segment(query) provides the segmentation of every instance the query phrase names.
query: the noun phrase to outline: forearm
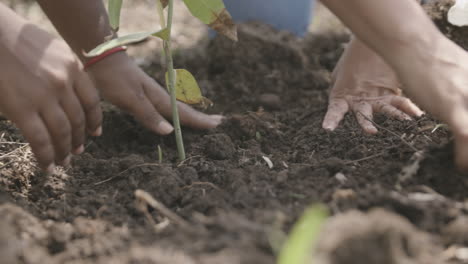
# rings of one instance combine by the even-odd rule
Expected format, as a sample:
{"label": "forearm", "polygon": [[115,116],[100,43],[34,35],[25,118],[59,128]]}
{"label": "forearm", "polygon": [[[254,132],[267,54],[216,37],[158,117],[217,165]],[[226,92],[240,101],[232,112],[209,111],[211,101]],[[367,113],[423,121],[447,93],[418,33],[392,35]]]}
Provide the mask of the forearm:
{"label": "forearm", "polygon": [[353,32],[357,37],[378,53],[390,64],[396,68],[401,68],[403,61],[401,56],[409,56],[404,59],[413,59],[420,60],[426,57],[424,53],[435,49],[437,44],[442,40],[441,35],[420,6],[416,1],[402,0],[383,1],[367,0],[355,0],[351,1],[333,0],[322,0],[322,2],[340,18]]}
{"label": "forearm", "polygon": [[84,60],[83,51],[89,51],[98,45],[106,41],[106,38],[113,34],[108,21],[108,17],[102,0],[96,0],[38,0],[38,2],[44,11],[61,35],[82,61]]}

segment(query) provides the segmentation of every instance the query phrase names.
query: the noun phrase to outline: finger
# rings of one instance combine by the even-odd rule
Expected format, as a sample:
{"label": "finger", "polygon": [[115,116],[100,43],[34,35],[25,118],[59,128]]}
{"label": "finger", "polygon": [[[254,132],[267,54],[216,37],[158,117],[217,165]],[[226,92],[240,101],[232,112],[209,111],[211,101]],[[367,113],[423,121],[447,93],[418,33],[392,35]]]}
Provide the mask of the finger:
{"label": "finger", "polygon": [[374,107],[374,111],[382,113],[390,117],[392,117],[402,121],[405,120],[412,120],[412,118],[408,115],[395,107],[389,104],[385,103],[379,103]]}
{"label": "finger", "polygon": [[371,134],[376,134],[378,131],[371,121],[373,118],[373,112],[372,107],[369,103],[365,102],[360,102],[355,105],[355,106],[353,110],[357,119],[358,122],[365,132]]}
{"label": "finger", "polygon": [[[183,103],[177,102],[178,108],[181,124],[194,128],[199,129],[208,129],[213,128],[219,125],[225,117],[218,115],[208,115],[201,112],[197,111],[191,107]],[[172,109],[169,94],[158,84],[153,80],[147,76],[147,80],[145,83],[145,91],[148,97],[151,102],[158,110],[161,114],[168,118],[172,118]]]}
{"label": "finger", "polygon": [[143,125],[152,131],[158,134],[162,135],[166,135],[171,133],[174,129],[171,124],[164,119],[149,100],[147,95],[141,87],[134,96],[136,96],[130,100],[127,100],[127,102],[132,102],[125,105],[121,106],[127,111],[134,115],[135,118]]}
{"label": "finger", "polygon": [[391,100],[391,105],[401,110],[407,114],[411,116],[415,116],[419,117],[423,115],[425,113],[409,99],[404,97],[398,96],[394,96]]}
{"label": "finger", "polygon": [[61,105],[64,111],[67,116],[71,126],[72,140],[72,152],[76,155],[81,154],[84,150],[84,146],[86,129],[86,125],[85,114],[83,109],[78,99],[74,93],[70,92],[62,99]]}
{"label": "finger", "polygon": [[72,143],[71,126],[67,116],[61,106],[57,103],[49,106],[41,112],[41,116],[46,126],[52,142],[54,147],[55,155],[55,163],[59,165],[67,166],[70,160],[71,156]]}
{"label": "finger", "polygon": [[93,136],[100,136],[102,133],[102,112],[100,106],[100,101],[97,90],[87,74],[83,72],[80,72],[79,76],[75,82],[74,87],[75,92],[79,99],[80,103],[85,115],[86,124],[86,128],[89,133]]}
{"label": "finger", "polygon": [[345,114],[349,111],[349,107],[347,102],[343,99],[331,99],[329,103],[328,109],[323,122],[322,127],[326,130],[330,131],[334,131],[344,117]]}
{"label": "finger", "polygon": [[13,120],[21,131],[25,138],[27,142],[29,142],[31,148],[41,169],[49,173],[52,173],[55,167],[55,162],[54,164],[55,156],[54,148],[46,126],[40,116],[36,114],[31,114],[17,120]]}
{"label": "finger", "polygon": [[468,173],[468,110],[464,107],[456,107],[451,113],[447,121],[451,128],[453,132],[455,140],[455,161],[458,168],[463,171]]}
{"label": "finger", "polygon": [[457,167],[461,170],[465,172],[468,172],[468,132],[464,133],[455,133],[455,156],[456,156],[455,160]]}

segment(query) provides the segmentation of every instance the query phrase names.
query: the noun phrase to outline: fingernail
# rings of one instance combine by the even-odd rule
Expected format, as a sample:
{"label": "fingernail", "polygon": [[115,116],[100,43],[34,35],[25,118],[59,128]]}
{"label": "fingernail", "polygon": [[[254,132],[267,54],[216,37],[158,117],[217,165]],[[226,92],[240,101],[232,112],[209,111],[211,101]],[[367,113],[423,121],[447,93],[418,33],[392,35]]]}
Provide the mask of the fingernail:
{"label": "fingernail", "polygon": [[83,153],[84,151],[84,145],[80,145],[79,147],[75,149],[72,153],[75,155],[79,155]]}
{"label": "fingernail", "polygon": [[101,136],[102,134],[102,126],[99,126],[95,131],[91,133],[92,136],[97,137]]}
{"label": "fingernail", "polygon": [[162,123],[161,121],[158,127],[158,128],[160,132],[161,133],[165,135],[172,133],[172,131],[175,129],[167,122],[163,121]]}
{"label": "fingernail", "polygon": [[55,169],[55,164],[53,163],[51,164],[46,168],[45,172],[48,174],[53,174]]}
{"label": "fingernail", "polygon": [[62,161],[61,165],[64,167],[68,167],[70,164],[72,155],[70,154]]}
{"label": "fingernail", "polygon": [[210,118],[214,121],[214,125],[215,127],[221,124],[225,119],[225,117],[221,115],[211,115]]}
{"label": "fingernail", "polygon": [[367,133],[373,135],[378,133],[378,130],[374,127],[366,127],[365,130]]}
{"label": "fingernail", "polygon": [[335,126],[334,124],[326,123],[325,125],[324,123],[322,127],[324,127],[322,128],[330,132],[333,132],[335,130]]}

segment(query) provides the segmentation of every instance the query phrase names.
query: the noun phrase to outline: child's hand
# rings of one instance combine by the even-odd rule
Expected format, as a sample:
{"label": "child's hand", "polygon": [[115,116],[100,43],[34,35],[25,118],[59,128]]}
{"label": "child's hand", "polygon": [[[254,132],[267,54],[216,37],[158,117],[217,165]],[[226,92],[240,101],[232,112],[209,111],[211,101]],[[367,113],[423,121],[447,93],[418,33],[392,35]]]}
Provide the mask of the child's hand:
{"label": "child's hand", "polygon": [[357,39],[353,39],[342,56],[333,74],[333,85],[331,89],[330,94],[328,111],[324,119],[323,128],[332,131],[336,128],[344,116],[349,111],[354,112],[357,120],[360,125],[366,133],[374,134],[377,133],[377,129],[371,121],[374,112],[379,112],[391,117],[403,120],[408,120],[413,116],[419,116],[423,114],[421,110],[407,98],[403,97],[399,88],[400,84],[393,70],[374,52],[368,48]]}
{"label": "child's hand", "polygon": [[101,113],[97,91],[86,73],[82,71],[80,63],[66,44],[62,41],[55,39],[32,24],[23,23],[19,20],[15,25],[14,20],[8,29],[2,28],[3,37],[0,44],[0,110],[8,118],[17,125],[30,145],[36,157],[41,168],[51,172],[56,164],[66,166],[70,162],[71,154],[80,154],[84,149],[86,131],[98,136],[101,132]]}
{"label": "child's hand", "polygon": [[[121,52],[110,56],[90,67],[88,71],[94,79],[96,86],[100,91],[102,96],[107,100],[131,114],[146,127],[152,131],[159,134],[164,135],[171,133],[173,129],[172,125],[166,121],[164,117],[171,118],[172,114],[169,94],[158,84],[151,78],[144,73],[125,53]],[[218,115],[207,115],[197,111],[182,103],[178,103],[181,123],[190,127],[204,129],[213,128],[220,124],[222,117]]]}

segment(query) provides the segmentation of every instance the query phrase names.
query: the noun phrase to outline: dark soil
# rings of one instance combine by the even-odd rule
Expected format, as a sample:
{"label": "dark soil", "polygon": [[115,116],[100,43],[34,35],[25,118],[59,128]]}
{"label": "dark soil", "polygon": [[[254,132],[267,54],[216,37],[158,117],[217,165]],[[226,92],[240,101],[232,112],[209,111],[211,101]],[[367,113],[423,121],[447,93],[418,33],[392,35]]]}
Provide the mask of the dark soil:
{"label": "dark soil", "polygon": [[[399,122],[382,116],[375,117],[381,131],[375,136],[364,135],[353,117],[349,114],[336,132],[328,133],[320,127],[327,105],[327,93],[331,72],[349,36],[343,35],[311,35],[302,40],[260,24],[250,24],[239,27],[239,44],[220,37],[210,42],[206,48],[197,47],[180,52],[175,61],[195,74],[206,94],[216,105],[208,111],[226,114],[229,118],[222,126],[211,131],[184,130],[188,159],[181,163],[177,162],[173,137],[158,137],[143,128],[129,116],[110,106],[105,107],[104,135],[100,138],[90,139],[85,154],[74,158],[73,167],[50,175],[39,174],[17,129],[7,120],[0,121],[0,251],[3,263],[71,263],[274,263],[275,255],[269,236],[279,228],[286,233],[306,207],[313,203],[325,203],[333,215],[326,228],[318,248],[318,263],[462,263],[458,248],[468,246],[468,206],[465,202],[468,179],[454,169],[450,132],[443,127],[433,131],[439,122],[427,116],[414,121]],[[137,189],[145,191],[182,218],[185,222],[169,221],[159,211],[138,203],[134,194]],[[447,3],[428,8],[442,30],[467,49],[468,35],[442,22]],[[146,70],[162,82],[161,65],[155,63]],[[158,144],[163,151],[163,163],[158,162]],[[263,157],[269,158],[274,166],[270,169]]]}

